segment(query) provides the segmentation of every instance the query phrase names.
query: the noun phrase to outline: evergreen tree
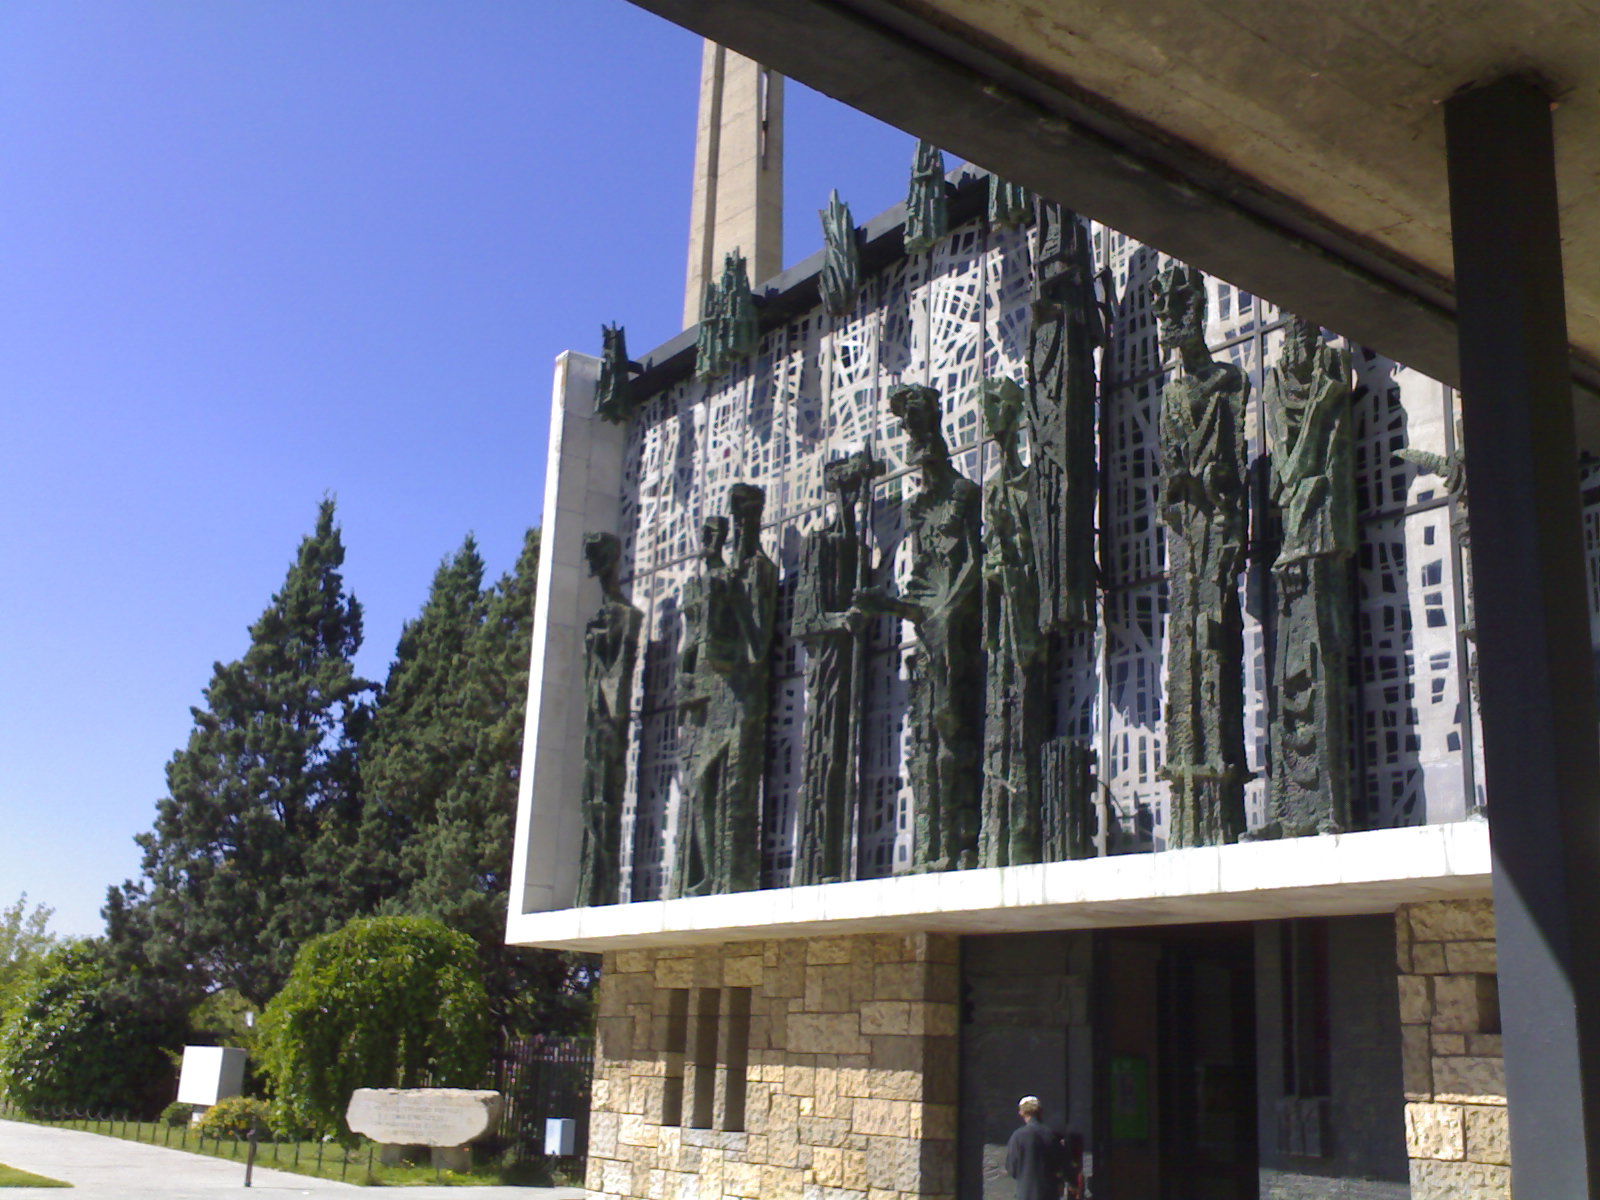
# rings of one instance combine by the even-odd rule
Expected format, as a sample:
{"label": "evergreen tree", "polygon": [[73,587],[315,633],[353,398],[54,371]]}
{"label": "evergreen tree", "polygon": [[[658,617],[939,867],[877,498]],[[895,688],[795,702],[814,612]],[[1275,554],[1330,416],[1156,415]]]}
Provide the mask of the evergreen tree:
{"label": "evergreen tree", "polygon": [[484,619],[483,561],[471,536],[437,570],[420,616],[405,625],[362,752],[363,809],[359,853],[352,858],[346,880],[364,912],[396,908],[414,884],[420,867],[408,850],[419,834],[435,820],[437,805],[471,756],[474,735],[463,686],[469,649]]}
{"label": "evergreen tree", "polygon": [[386,864],[378,873],[362,868],[366,880],[381,876],[379,910],[431,916],[471,936],[478,945],[498,1029],[504,1034],[565,1030],[581,1024],[587,1011],[585,964],[574,956],[505,946],[504,935],[527,690],[539,546],[539,531],[530,529],[514,569],[480,594],[482,563],[471,540],[439,569],[423,613],[405,629],[375,722],[364,767],[363,861]]}
{"label": "evergreen tree", "polygon": [[350,903],[333,884],[351,851],[359,813],[355,748],[364,730],[370,684],[356,676],[351,659],[361,643],[361,606],[345,592],[340,570],[345,554],[330,499],[322,501],[314,533],[303,540],[282,587],[250,630],[251,645],[242,659],[216,665],[187,745],[167,766],[168,795],[158,802],[154,829],[136,839],[144,850],[141,880],[113,890],[104,914],[122,963],[144,961],[173,988],[192,997],[225,985],[260,1005],[279,990],[303,941],[343,923]]}

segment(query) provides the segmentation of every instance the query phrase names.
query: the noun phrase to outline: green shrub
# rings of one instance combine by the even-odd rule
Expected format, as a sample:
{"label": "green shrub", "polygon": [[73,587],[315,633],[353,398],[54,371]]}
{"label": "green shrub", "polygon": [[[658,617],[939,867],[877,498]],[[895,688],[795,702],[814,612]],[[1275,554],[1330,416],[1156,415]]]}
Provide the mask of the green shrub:
{"label": "green shrub", "polygon": [[189,1124],[195,1110],[194,1106],[186,1102],[174,1101],[163,1108],[159,1114],[158,1121],[163,1124],[174,1127],[180,1127]]}
{"label": "green shrub", "polygon": [[269,1109],[265,1101],[253,1097],[235,1096],[220,1100],[206,1111],[198,1124],[199,1131],[205,1136],[220,1139],[245,1140],[253,1128],[259,1137],[269,1133]]}
{"label": "green shrub", "polygon": [[474,941],[437,921],[418,917],[379,917],[353,921],[340,930],[311,940],[298,953],[287,985],[265,1008],[258,1032],[261,1068],[272,1084],[278,1121],[324,1133],[347,1133],[343,1115],[352,1092],[359,1087],[480,1086],[488,1061],[489,1005]]}
{"label": "green shrub", "polygon": [[0,1093],[24,1112],[97,1111],[135,1115],[156,1113],[173,1090],[173,1067],[164,1049],[182,1044],[184,1023],[168,1014],[147,1011],[120,990],[98,943],[84,942],[60,947],[47,955],[35,979],[11,1009],[0,1032]]}

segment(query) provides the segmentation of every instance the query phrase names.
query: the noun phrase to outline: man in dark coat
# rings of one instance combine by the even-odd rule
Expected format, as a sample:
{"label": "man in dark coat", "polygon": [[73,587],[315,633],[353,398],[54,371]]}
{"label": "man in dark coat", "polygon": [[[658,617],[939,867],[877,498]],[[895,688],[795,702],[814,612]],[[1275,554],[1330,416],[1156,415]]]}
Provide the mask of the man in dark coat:
{"label": "man in dark coat", "polygon": [[1018,1112],[1024,1124],[1011,1135],[1007,1147],[1006,1170],[1017,1181],[1016,1200],[1059,1200],[1062,1188],[1063,1150],[1060,1136],[1039,1120],[1041,1105],[1036,1096],[1025,1096],[1019,1103]]}

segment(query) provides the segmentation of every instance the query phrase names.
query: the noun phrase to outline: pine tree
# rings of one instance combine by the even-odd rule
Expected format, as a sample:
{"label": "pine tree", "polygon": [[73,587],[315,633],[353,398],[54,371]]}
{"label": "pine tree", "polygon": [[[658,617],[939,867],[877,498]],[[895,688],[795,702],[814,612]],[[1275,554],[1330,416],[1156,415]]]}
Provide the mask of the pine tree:
{"label": "pine tree", "polygon": [[471,936],[478,944],[498,1028],[504,1035],[569,1029],[584,1019],[586,966],[572,956],[505,946],[504,934],[527,689],[539,547],[539,531],[530,529],[514,569],[469,603],[468,584],[481,579],[482,564],[471,541],[440,569],[424,611],[404,632],[378,714],[364,773],[366,811],[363,859],[398,864],[388,877],[396,883],[380,910],[431,916]]}
{"label": "pine tree", "polygon": [[364,912],[404,911],[403,899],[415,883],[419,867],[408,850],[418,834],[435,820],[437,806],[471,755],[474,733],[462,687],[470,646],[484,619],[483,562],[473,538],[469,536],[458,551],[438,567],[422,612],[404,628],[362,752],[362,813],[359,852],[352,858],[346,880]]}
{"label": "pine tree", "polygon": [[361,607],[345,590],[340,570],[345,554],[330,498],[322,501],[313,535],[304,539],[282,587],[250,630],[251,645],[241,660],[216,664],[187,745],[167,765],[168,795],[158,802],[154,828],[136,839],[143,849],[142,880],[112,891],[105,912],[120,961],[141,960],[194,996],[223,985],[262,1005],[280,988],[303,941],[340,925],[352,914],[336,880],[353,844],[359,812],[355,750],[367,719],[370,684],[357,677],[351,662],[362,637]]}

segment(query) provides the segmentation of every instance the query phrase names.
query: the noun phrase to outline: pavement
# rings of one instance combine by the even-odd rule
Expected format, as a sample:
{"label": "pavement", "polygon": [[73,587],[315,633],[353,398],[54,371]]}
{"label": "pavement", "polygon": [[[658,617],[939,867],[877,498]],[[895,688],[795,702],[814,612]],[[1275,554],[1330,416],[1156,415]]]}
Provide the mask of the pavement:
{"label": "pavement", "polygon": [[[402,1200],[583,1200],[583,1189],[492,1186],[463,1188],[422,1186],[376,1190],[256,1166],[250,1190],[243,1188],[244,1164],[82,1131],[0,1120],[0,1163],[75,1185],[72,1200],[216,1200],[223,1197],[245,1200],[258,1193],[265,1200],[275,1197],[351,1197],[352,1193],[386,1191]],[[0,1193],[7,1200],[66,1200],[65,1189],[8,1188]]]}

